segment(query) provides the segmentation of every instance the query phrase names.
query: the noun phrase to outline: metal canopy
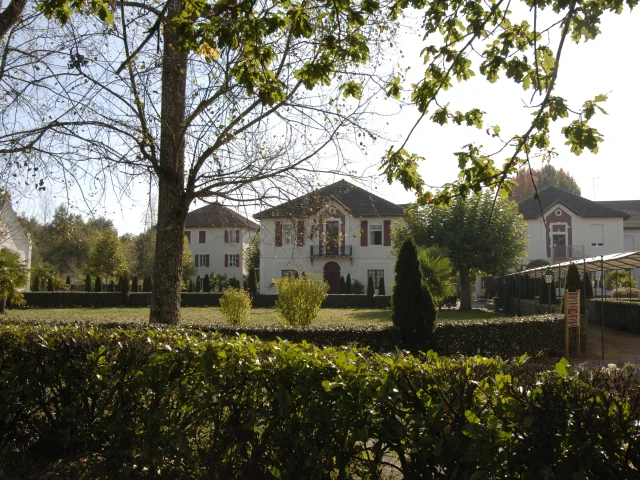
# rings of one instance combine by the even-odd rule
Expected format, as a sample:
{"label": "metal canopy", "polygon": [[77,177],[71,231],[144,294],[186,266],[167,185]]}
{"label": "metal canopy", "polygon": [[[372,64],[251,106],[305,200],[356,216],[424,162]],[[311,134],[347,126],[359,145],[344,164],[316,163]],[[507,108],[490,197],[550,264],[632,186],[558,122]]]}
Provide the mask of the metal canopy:
{"label": "metal canopy", "polygon": [[507,276],[520,275],[527,275],[533,278],[542,278],[546,269],[551,268],[555,274],[565,275],[568,268],[571,264],[575,264],[580,267],[581,271],[585,270],[588,272],[601,271],[602,268],[606,271],[615,270],[627,270],[636,268],[640,268],[640,252],[636,252],[620,253],[593,257],[582,259],[574,259],[570,261],[540,267],[526,270],[510,274]]}

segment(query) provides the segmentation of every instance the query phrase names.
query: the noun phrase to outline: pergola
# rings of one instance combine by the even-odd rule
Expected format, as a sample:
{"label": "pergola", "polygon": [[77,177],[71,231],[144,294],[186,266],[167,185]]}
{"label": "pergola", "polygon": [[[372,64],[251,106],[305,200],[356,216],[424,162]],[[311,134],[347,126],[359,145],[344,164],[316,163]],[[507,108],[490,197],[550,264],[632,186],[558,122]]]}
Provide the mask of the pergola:
{"label": "pergola", "polygon": [[[579,267],[584,273],[599,272],[604,282],[604,272],[615,270],[630,270],[636,268],[640,268],[640,252],[619,253],[579,259],[580,258],[545,266],[524,270],[507,275],[508,276],[527,276],[530,278],[543,278],[546,271],[549,269],[559,277],[566,274],[568,267],[573,264]],[[601,320],[602,361],[604,361],[605,357],[604,346],[604,328],[605,318],[603,301],[602,305]],[[603,286],[601,292],[603,300],[605,290]]]}

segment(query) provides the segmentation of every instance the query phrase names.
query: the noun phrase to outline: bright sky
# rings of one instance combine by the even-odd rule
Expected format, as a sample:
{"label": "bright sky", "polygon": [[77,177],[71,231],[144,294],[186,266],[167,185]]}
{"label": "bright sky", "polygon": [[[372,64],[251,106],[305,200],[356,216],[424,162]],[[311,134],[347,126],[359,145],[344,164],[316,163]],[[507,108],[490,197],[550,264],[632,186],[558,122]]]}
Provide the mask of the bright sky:
{"label": "bright sky", "polygon": [[[576,180],[586,198],[600,200],[640,199],[640,165],[637,143],[639,122],[637,116],[640,111],[640,94],[638,90],[638,78],[640,71],[635,51],[640,42],[640,14],[636,11],[620,15],[607,15],[601,26],[602,34],[594,41],[579,45],[566,43],[562,56],[556,94],[568,99],[572,107],[579,108],[583,101],[602,93],[610,97],[603,106],[609,115],[598,115],[590,122],[605,138],[597,155],[586,152],[579,157],[570,153],[560,132],[561,125],[556,126],[552,139],[558,156],[553,162],[554,167],[567,170]],[[486,126],[500,125],[504,137],[524,132],[530,121],[530,111],[522,107],[522,99],[529,100],[531,93],[523,92],[520,87],[507,80],[492,85],[480,78],[461,85],[455,85],[444,101],[451,101],[451,108],[464,111],[476,107],[485,111]],[[426,119],[418,126],[406,149],[426,158],[419,169],[427,184],[437,186],[455,180],[458,172],[456,160],[453,153],[472,141],[491,147],[491,140],[484,131],[466,127],[436,125]],[[137,233],[143,230],[148,188],[141,184],[135,191],[135,201],[125,200],[122,205],[110,204],[99,212],[112,219],[119,233]],[[414,76],[421,73],[422,63],[418,56],[422,46],[418,35],[404,37],[401,48],[404,56],[397,59],[404,66],[411,64]],[[406,108],[390,121],[390,126],[382,124],[377,127],[388,129],[388,136],[400,140],[412,127],[417,117],[415,109]],[[389,144],[378,142],[370,148],[366,157],[355,152],[357,170],[373,174]],[[397,203],[408,203],[415,197],[398,185],[389,185],[381,177],[379,183],[371,186],[381,196]],[[19,205],[18,209],[38,216],[39,206]],[[54,200],[55,204],[66,203],[68,199],[57,196]],[[377,106],[382,110],[386,110],[385,102],[381,100]]]}

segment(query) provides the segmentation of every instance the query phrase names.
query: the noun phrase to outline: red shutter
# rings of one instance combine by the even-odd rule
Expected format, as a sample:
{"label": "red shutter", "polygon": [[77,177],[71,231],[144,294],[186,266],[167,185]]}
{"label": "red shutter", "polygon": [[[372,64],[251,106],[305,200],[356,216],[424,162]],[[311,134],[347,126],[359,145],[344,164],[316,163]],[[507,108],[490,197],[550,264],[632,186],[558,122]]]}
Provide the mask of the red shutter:
{"label": "red shutter", "polygon": [[188,240],[189,245],[191,242],[191,231],[185,231],[185,234]]}
{"label": "red shutter", "polygon": [[199,231],[199,243],[206,243],[206,231]]}
{"label": "red shutter", "polygon": [[241,258],[240,254],[237,254],[236,257],[236,266],[241,268],[241,263],[240,265]]}
{"label": "red shutter", "polygon": [[391,246],[391,221],[389,220],[384,220],[383,225],[383,242],[384,246]]}
{"label": "red shutter", "polygon": [[236,230],[236,243],[240,243],[240,230]]}
{"label": "red shutter", "polygon": [[224,266],[227,267],[228,267],[228,265],[229,261],[228,263],[229,258],[228,254],[225,254],[224,257]]}
{"label": "red shutter", "polygon": [[276,221],[275,234],[275,246],[282,246],[282,222]]}
{"label": "red shutter", "polygon": [[225,230],[224,235],[224,243],[228,243],[228,230]]}
{"label": "red shutter", "polygon": [[195,266],[198,267],[198,254],[194,255],[195,258],[194,263],[195,261]]}
{"label": "red shutter", "polygon": [[205,266],[208,268],[210,265],[210,256],[211,255],[207,254],[205,256]]}
{"label": "red shutter", "polygon": [[368,246],[368,221],[361,221],[361,246]]}
{"label": "red shutter", "polygon": [[304,221],[298,221],[297,224],[297,246],[303,246],[304,244]]}

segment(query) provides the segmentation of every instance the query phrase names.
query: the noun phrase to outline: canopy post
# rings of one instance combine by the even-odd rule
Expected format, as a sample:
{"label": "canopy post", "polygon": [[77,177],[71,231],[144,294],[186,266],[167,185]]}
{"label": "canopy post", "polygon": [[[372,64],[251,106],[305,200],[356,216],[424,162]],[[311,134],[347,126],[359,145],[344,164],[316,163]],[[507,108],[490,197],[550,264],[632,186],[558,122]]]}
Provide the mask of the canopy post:
{"label": "canopy post", "polygon": [[602,280],[601,289],[601,339],[602,359],[603,363],[605,359],[604,333],[605,313],[604,298],[605,300],[604,288],[606,284],[604,274],[604,257],[605,256],[601,255],[601,282]]}

